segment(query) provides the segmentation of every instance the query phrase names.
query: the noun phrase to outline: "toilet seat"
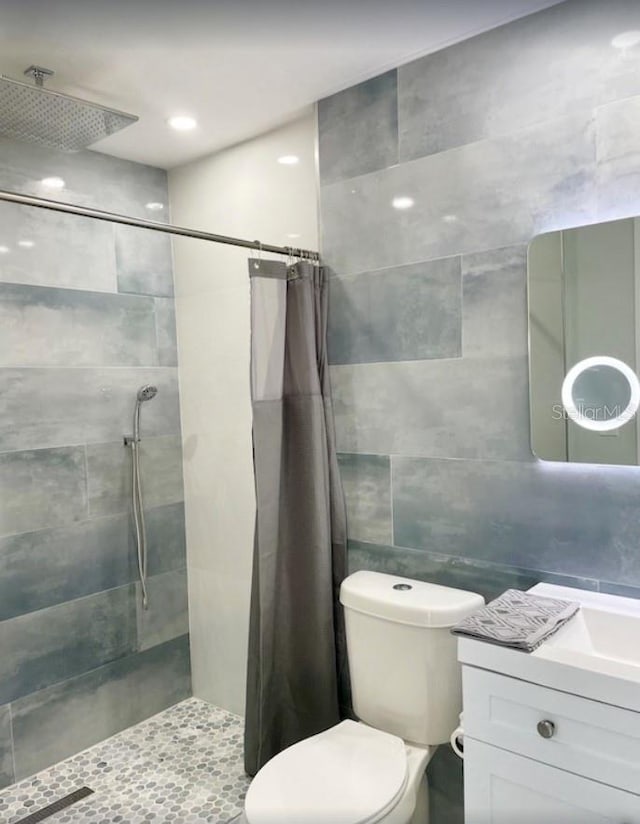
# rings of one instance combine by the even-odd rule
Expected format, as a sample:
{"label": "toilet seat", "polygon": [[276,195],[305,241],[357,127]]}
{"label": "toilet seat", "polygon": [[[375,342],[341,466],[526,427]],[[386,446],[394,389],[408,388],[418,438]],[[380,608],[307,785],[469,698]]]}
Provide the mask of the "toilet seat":
{"label": "toilet seat", "polygon": [[353,721],[345,721],[324,732],[304,740],[288,748],[272,759],[260,770],[249,788],[245,803],[245,814],[249,824],[328,824],[374,824],[395,807],[407,784],[407,757],[404,742],[400,738]]}

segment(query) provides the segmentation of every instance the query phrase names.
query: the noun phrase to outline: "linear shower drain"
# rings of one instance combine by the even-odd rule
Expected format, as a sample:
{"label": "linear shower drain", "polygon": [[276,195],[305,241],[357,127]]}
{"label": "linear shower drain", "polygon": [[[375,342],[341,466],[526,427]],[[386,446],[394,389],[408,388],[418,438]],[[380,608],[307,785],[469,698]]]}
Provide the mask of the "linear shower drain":
{"label": "linear shower drain", "polygon": [[16,824],[36,824],[67,808],[95,792],[87,787],[83,787],[61,798],[49,805],[17,821]]}

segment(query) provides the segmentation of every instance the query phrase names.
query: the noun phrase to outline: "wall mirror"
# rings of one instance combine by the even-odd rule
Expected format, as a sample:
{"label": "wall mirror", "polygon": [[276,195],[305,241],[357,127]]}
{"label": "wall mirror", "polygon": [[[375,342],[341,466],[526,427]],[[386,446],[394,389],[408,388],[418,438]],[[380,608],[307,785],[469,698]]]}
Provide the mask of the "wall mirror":
{"label": "wall mirror", "polygon": [[640,464],[640,384],[637,376],[640,362],[640,218],[631,218],[539,235],[529,246],[528,275],[530,369],[530,402],[532,446],[535,455],[544,460],[632,465]]}

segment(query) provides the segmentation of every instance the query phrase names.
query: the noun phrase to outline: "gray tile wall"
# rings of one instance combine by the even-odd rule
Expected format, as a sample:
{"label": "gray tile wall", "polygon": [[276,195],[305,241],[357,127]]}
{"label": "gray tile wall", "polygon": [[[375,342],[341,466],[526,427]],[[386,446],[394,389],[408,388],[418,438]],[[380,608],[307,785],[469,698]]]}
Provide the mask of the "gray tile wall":
{"label": "gray tile wall", "polygon": [[[154,713],[190,694],[184,517],[174,300],[170,241],[164,236],[2,203],[0,219],[0,273],[0,788]],[[0,139],[0,187],[47,196],[39,180],[55,174],[67,181],[59,198],[147,218],[146,202],[167,202],[166,172],[90,152],[67,156]],[[123,434],[130,432],[136,389],[147,382],[159,386],[159,395],[142,409],[151,609],[141,610],[130,509],[130,454],[122,445]]]}
{"label": "gray tile wall", "polygon": [[134,655],[121,658],[62,684],[58,684],[19,699],[11,705],[16,776],[19,780],[132,725],[187,697],[191,688],[188,636],[184,635]]}
{"label": "gray tile wall", "polygon": [[[640,29],[640,4],[635,0],[572,0],[418,60],[319,103],[322,245],[325,261],[332,268],[330,342],[337,436],[349,516],[351,569],[377,569],[476,590],[491,598],[510,586],[525,588],[541,580],[640,597],[640,470],[636,468],[575,466],[538,462],[531,453],[529,431],[526,286],[526,245],[539,232],[640,213],[640,45],[621,52],[610,43],[618,33]],[[431,767],[435,821],[461,822],[460,774],[456,763],[443,754]],[[412,197],[416,204],[403,212],[391,208],[396,196]]]}

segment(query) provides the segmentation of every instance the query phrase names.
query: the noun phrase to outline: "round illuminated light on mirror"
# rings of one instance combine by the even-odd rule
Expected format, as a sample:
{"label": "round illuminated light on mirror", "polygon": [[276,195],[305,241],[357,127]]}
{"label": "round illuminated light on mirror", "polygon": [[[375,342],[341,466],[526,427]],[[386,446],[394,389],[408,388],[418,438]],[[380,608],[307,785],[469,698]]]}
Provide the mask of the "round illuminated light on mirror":
{"label": "round illuminated light on mirror", "polygon": [[[569,370],[562,384],[562,403],[570,419],[583,428],[594,431],[609,431],[617,429],[633,418],[640,405],[640,383],[636,374],[627,364],[618,359],[607,356],[595,356],[580,361]],[[603,370],[612,371],[615,382],[623,378],[626,404],[621,410],[619,403],[609,408],[605,403],[606,411],[618,413],[602,419],[587,413],[599,407],[586,405],[580,398],[577,403],[574,392],[580,381],[584,381],[590,370],[595,370],[594,375],[602,375]]]}
{"label": "round illuminated light on mirror", "polygon": [[393,208],[399,210],[406,210],[411,208],[414,206],[415,202],[413,198],[406,196],[398,196],[393,198],[392,203]]}
{"label": "round illuminated light on mirror", "polygon": [[57,190],[63,189],[66,185],[64,180],[60,177],[54,176],[44,178],[41,182],[43,186],[50,189]]}

